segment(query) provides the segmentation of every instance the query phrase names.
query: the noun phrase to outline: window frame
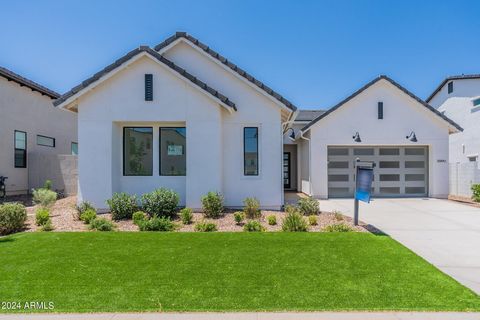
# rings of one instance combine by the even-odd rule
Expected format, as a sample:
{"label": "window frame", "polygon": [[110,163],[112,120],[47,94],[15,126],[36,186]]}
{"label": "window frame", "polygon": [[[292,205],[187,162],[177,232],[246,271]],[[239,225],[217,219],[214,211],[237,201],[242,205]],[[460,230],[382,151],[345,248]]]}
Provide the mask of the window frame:
{"label": "window frame", "polygon": [[480,107],[480,96],[478,96],[474,98],[470,101],[472,101],[472,105],[474,108],[479,107]]}
{"label": "window frame", "polygon": [[[123,176],[129,177],[131,176],[136,177],[134,176],[144,177],[153,176],[153,158],[154,152],[153,154],[154,138],[153,140],[154,134],[154,128],[151,126],[125,126],[123,127],[122,148],[122,152],[123,162],[122,164]],[[125,162],[126,158],[125,141],[125,133],[126,129],[150,129],[153,131],[151,132],[152,138],[152,143],[151,147],[152,153],[152,173],[150,174],[126,174],[126,169]]]}
{"label": "window frame", "polygon": [[[78,142],[71,142],[71,155],[76,155],[78,156]],[[76,145],[77,147],[77,153],[75,154],[73,152],[73,145]]]}
{"label": "window frame", "polygon": [[[27,168],[27,153],[28,141],[27,132],[19,130],[14,130],[14,167],[17,168]],[[17,132],[19,133],[23,133],[25,136],[25,148],[23,149],[17,148],[16,143],[16,136]],[[23,151],[23,161],[24,165],[22,166],[17,165],[16,160],[16,154],[15,154],[17,150]]]}
{"label": "window frame", "polygon": [[[41,135],[37,134],[36,136],[37,140],[36,138],[36,144],[40,146],[50,147],[51,148],[55,148],[56,146],[56,139],[52,137]],[[42,144],[38,142],[38,137],[45,138],[53,140],[53,146],[51,145]]]}
{"label": "window frame", "polygon": [[378,102],[377,107],[377,117],[379,120],[383,120],[384,118],[384,107],[383,102]]}
{"label": "window frame", "polygon": [[[260,131],[258,126],[244,126],[243,129],[243,176],[246,177],[257,177],[260,175],[259,168],[259,131]],[[256,129],[257,136],[256,139],[257,143],[256,144],[256,174],[247,174],[246,171],[246,142],[245,144],[246,138],[246,130],[249,129]]]}
{"label": "window frame", "polygon": [[185,158],[185,174],[183,175],[166,174],[162,174],[161,164],[161,160],[162,156],[161,157],[162,149],[162,137],[161,132],[162,134],[162,129],[185,129],[185,134],[188,127],[184,126],[180,126],[182,127],[176,126],[162,126],[164,127],[159,127],[159,139],[158,144],[159,148],[158,152],[159,160],[158,158],[159,168],[159,176],[170,177],[186,177],[187,175],[187,164],[186,160],[187,156],[186,146],[187,142],[186,143],[187,138],[185,135],[185,148],[184,152]]}
{"label": "window frame", "polygon": [[449,81],[451,82],[448,82],[447,86],[447,90],[448,94],[449,94],[453,93],[454,89],[453,81]]}

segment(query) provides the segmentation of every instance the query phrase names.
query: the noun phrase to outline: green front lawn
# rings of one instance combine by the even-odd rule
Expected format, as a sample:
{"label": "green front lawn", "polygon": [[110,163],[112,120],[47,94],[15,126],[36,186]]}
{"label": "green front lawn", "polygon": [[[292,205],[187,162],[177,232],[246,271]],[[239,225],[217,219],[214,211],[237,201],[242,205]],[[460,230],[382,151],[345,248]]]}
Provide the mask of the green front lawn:
{"label": "green front lawn", "polygon": [[113,232],[107,233],[85,232],[81,233],[24,233],[0,239],[0,301],[52,301],[55,305],[55,312],[128,311],[213,311],[348,310],[480,310],[480,297],[456,282],[387,236],[379,236],[363,233],[178,233]]}

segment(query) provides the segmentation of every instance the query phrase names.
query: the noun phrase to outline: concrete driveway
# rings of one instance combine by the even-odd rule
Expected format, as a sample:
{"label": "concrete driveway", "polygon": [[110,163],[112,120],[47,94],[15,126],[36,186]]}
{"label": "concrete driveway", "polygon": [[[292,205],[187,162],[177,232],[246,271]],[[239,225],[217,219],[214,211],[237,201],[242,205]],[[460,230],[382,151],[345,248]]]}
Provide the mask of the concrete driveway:
{"label": "concrete driveway", "polygon": [[[480,209],[452,201],[428,198],[424,199],[373,199],[370,204],[360,203],[360,220],[373,225],[389,235],[464,285],[480,294]],[[349,216],[353,216],[353,199],[330,199],[320,201],[321,210],[327,211],[338,210]]]}

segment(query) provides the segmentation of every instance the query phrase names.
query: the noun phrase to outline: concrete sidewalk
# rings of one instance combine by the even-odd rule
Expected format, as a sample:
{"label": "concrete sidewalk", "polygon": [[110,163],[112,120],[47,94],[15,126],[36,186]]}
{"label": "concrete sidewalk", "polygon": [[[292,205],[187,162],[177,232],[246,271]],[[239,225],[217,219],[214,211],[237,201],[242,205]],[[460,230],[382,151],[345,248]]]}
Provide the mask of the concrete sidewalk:
{"label": "concrete sidewalk", "polygon": [[444,312],[440,313],[424,312],[311,312],[307,313],[303,312],[298,313],[109,313],[87,314],[34,314],[0,315],[0,320],[82,320],[86,319],[105,320],[206,320],[292,320],[299,320],[303,319],[310,320],[316,319],[329,320],[416,320],[422,319],[435,320],[480,320],[480,313],[448,313]]}
{"label": "concrete sidewalk", "polygon": [[[475,292],[480,294],[480,208],[470,206],[452,201],[429,198],[411,198],[409,199],[373,199],[370,204],[360,202],[360,220],[373,225],[389,235],[434,265],[438,268]],[[338,210],[349,216],[353,216],[353,199],[330,199],[320,201],[321,210],[329,211]]]}

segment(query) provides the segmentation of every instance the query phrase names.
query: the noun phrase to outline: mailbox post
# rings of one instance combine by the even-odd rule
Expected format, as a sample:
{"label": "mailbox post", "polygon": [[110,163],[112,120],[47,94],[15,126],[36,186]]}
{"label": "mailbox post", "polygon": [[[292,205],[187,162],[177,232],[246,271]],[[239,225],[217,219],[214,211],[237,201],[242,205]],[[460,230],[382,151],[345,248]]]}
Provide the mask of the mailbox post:
{"label": "mailbox post", "polygon": [[361,161],[358,157],[355,162],[356,172],[356,179],[354,201],[354,226],[358,225],[359,207],[359,201],[370,203],[371,189],[373,178],[373,170],[376,164],[372,161]]}

